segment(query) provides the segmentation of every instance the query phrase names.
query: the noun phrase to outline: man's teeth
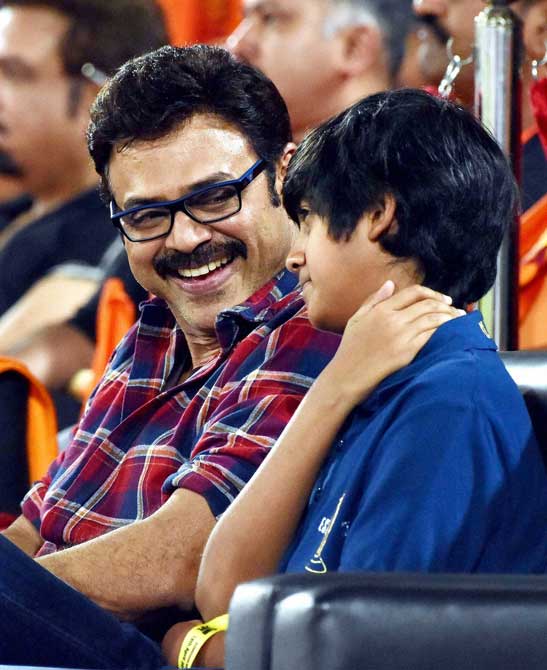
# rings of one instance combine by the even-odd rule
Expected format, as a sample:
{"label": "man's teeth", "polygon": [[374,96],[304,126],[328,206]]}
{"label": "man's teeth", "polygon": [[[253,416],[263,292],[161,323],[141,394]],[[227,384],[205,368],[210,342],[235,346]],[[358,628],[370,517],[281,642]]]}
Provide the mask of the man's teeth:
{"label": "man's teeth", "polygon": [[187,278],[191,278],[203,276],[227,264],[231,260],[227,257],[210,262],[207,264],[197,268],[185,269],[178,270],[178,274],[182,277]]}

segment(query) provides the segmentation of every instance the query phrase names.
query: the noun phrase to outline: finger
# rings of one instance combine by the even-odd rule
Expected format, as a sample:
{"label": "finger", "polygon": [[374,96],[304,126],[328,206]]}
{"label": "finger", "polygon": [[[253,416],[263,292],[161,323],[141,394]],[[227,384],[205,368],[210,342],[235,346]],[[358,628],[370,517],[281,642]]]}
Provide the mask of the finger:
{"label": "finger", "polygon": [[456,318],[465,315],[465,312],[445,303],[433,298],[427,298],[398,311],[397,314],[398,318],[402,319],[405,324],[410,324],[417,319],[429,314],[434,314],[439,313],[448,315],[452,318]]}
{"label": "finger", "polygon": [[372,306],[373,306],[389,298],[394,295],[395,289],[395,285],[392,280],[388,280],[371,296]]}
{"label": "finger", "polygon": [[414,285],[397,292],[390,300],[390,306],[395,310],[400,310],[426,299],[432,299],[442,303],[448,304],[452,304],[452,299],[448,296],[427,287],[419,285]]}
{"label": "finger", "polygon": [[441,326],[457,317],[462,315],[456,315],[450,312],[445,313],[441,312],[428,312],[415,319],[408,327],[408,337],[412,340],[419,336],[420,334],[431,331],[431,335]]}
{"label": "finger", "polygon": [[381,287],[366,299],[358,310],[356,311],[355,316],[368,312],[378,304],[387,300],[394,294],[395,288],[395,283],[391,280],[387,280]]}

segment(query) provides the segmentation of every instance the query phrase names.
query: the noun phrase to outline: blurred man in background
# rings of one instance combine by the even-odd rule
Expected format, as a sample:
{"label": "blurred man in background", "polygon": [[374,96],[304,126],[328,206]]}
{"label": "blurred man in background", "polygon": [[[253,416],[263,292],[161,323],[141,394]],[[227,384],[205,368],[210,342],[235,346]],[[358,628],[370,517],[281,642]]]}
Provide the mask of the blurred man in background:
{"label": "blurred man in background", "polygon": [[289,109],[295,139],[300,140],[308,130],[365,96],[393,87],[403,56],[405,39],[412,19],[411,0],[270,0],[244,0],[244,19],[227,41],[228,48],[239,58],[259,68],[275,82],[285,100]]}
{"label": "blurred man in background", "polygon": [[[98,179],[88,155],[85,134],[89,120],[89,108],[103,81],[128,59],[163,45],[167,40],[162,14],[154,0],[5,0],[0,3],[0,150],[25,191],[33,195],[32,207],[9,223],[0,234],[0,313],[1,353],[20,342],[47,324],[64,319],[95,290],[101,275],[95,267],[112,241],[121,247],[98,192]],[[20,381],[14,394],[12,385],[0,376],[0,405],[17,433],[3,442],[0,489],[0,512],[15,512],[27,484],[25,472],[14,465],[20,463],[26,427],[13,419],[22,405]],[[70,357],[69,343],[61,338],[53,342],[61,359]],[[67,413],[73,422],[79,405],[74,404]],[[66,409],[65,400],[59,406]]]}

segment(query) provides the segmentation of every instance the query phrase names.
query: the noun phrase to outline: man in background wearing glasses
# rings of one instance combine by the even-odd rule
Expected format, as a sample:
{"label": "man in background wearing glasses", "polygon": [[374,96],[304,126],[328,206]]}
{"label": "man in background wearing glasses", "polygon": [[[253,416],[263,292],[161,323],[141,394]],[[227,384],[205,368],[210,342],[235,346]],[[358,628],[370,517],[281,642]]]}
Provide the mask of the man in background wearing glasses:
{"label": "man in background wearing glasses", "polygon": [[200,46],[183,49],[167,47],[126,64],[103,90],[93,107],[88,144],[137,281],[156,297],[143,305],[139,321],[118,347],[79,424],[71,444],[24,500],[21,515],[0,540],[0,662],[81,667],[155,667],[163,664],[159,648],[142,630],[154,637],[162,633],[167,608],[191,609],[202,548],[216,520],[241,490],[282,431],[310,385],[333,355],[339,338],[313,329],[302,311],[303,303],[294,276],[283,268],[296,231],[281,205],[280,189],[293,148],[288,111],[276,88],[265,76],[217,48]]}

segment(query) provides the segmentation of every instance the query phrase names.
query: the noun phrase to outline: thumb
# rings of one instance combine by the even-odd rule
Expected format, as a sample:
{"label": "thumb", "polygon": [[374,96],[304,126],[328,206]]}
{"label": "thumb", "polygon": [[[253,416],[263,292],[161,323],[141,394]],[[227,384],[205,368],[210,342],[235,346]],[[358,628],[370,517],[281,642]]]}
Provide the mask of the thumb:
{"label": "thumb", "polygon": [[369,297],[365,304],[371,309],[378,304],[383,301],[389,298],[394,294],[395,290],[395,283],[391,280],[387,280],[378,290]]}

